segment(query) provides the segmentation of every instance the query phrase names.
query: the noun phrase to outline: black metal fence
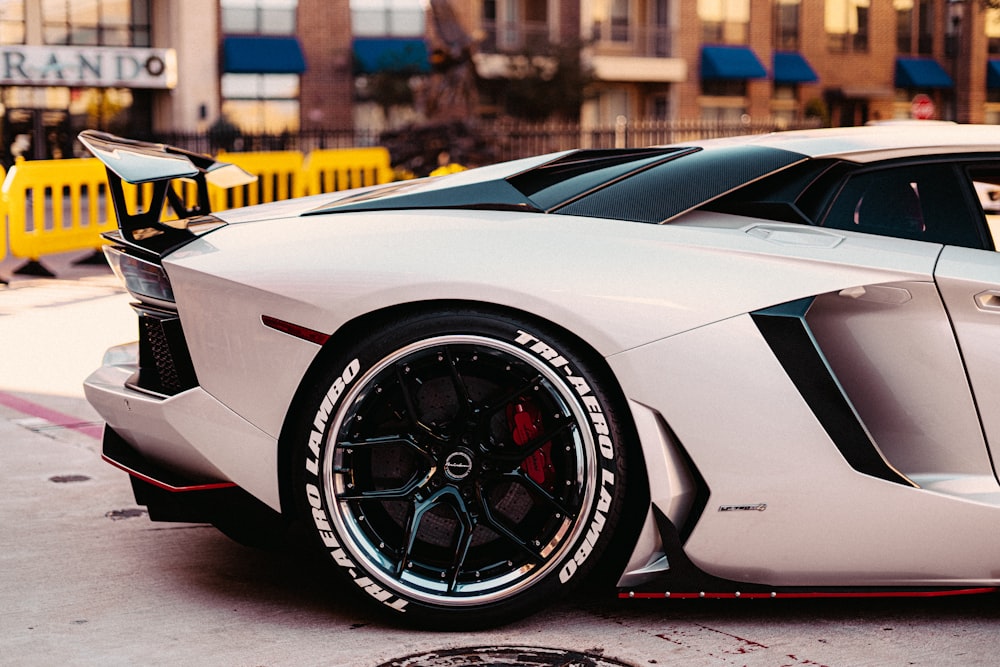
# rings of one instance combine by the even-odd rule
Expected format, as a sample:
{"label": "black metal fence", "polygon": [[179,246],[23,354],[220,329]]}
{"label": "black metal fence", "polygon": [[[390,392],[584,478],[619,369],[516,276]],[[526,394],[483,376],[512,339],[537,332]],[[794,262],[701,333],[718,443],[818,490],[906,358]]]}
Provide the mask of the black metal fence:
{"label": "black metal fence", "polygon": [[764,122],[731,122],[696,120],[665,121],[622,121],[613,126],[587,128],[573,123],[544,123],[540,124],[498,123],[492,126],[488,135],[492,137],[499,161],[576,148],[630,148],[669,144],[703,139],[767,133],[772,131],[818,127],[820,122],[806,121],[792,125],[770,121]]}
{"label": "black metal fence", "polygon": [[[528,123],[503,119],[464,124],[463,136],[474,135],[481,149],[476,152],[494,162],[577,148],[629,148],[685,142],[708,138],[726,137],[819,126],[819,120],[791,124],[773,121],[753,122],[726,122],[698,120],[644,121],[621,121],[612,126],[585,127],[577,123],[554,122],[544,123]],[[374,131],[313,130],[278,135],[161,133],[139,138],[166,143],[202,153],[215,154],[222,150],[230,152],[292,150],[307,153],[315,149],[386,145],[390,135],[395,143],[406,141],[408,132],[405,128],[383,135]],[[426,144],[428,135],[435,132],[435,126],[424,126],[412,131],[414,143]],[[440,126],[441,139],[434,143],[447,149],[455,128],[452,124]],[[462,151],[453,151],[453,157],[461,161]],[[389,146],[395,157],[398,152]]]}

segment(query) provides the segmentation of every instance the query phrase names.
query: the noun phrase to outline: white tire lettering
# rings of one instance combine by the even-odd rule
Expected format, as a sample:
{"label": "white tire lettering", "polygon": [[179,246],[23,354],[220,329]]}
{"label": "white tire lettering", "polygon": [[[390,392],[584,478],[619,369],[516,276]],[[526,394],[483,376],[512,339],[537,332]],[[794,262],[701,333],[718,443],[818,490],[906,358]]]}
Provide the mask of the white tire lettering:
{"label": "white tire lettering", "polygon": [[324,510],[320,508],[313,508],[312,512],[314,523],[319,531],[323,531],[330,532],[332,529],[328,522]]}
{"label": "white tire lettering", "polygon": [[322,432],[324,430],[333,406],[332,402],[328,396],[325,396],[322,402],[313,424],[316,431]]}
{"label": "white tire lettering", "polygon": [[310,483],[306,485],[306,493],[311,507],[314,508],[322,508],[321,495],[318,489],[315,485]]}
{"label": "white tire lettering", "polygon": [[601,454],[606,459],[613,460],[614,456],[614,451],[612,442],[609,436],[603,435],[598,437],[598,443]]}
{"label": "white tire lettering", "polygon": [[[397,597],[357,572],[356,565],[341,546],[330,525],[322,494],[315,483],[306,483],[305,492],[318,533],[319,538],[328,550],[333,561],[347,573],[355,584],[377,600],[396,611],[405,612],[409,601]],[[335,378],[329,390],[323,398],[315,416],[307,445],[308,452],[305,458],[305,470],[314,477],[319,477],[319,467],[320,451],[328,422],[337,402],[349,386],[359,376],[361,368],[360,362],[356,357],[347,365],[339,376]]]}
{"label": "white tire lettering", "polygon": [[569,560],[560,572],[559,580],[562,584],[566,584],[576,572],[578,568],[575,560]]}
{"label": "white tire lettering", "polygon": [[[589,414],[598,448],[602,457],[609,461],[614,461],[615,457],[614,445],[600,400],[593,395],[591,387],[583,377],[575,373],[568,361],[551,346],[534,336],[523,331],[518,331],[514,342],[527,348],[563,372]],[[596,507],[590,525],[577,550],[559,572],[559,581],[565,584],[572,578],[591,554],[606,524],[606,515],[610,508],[612,500],[612,494],[608,487],[614,487],[615,479],[613,471],[601,468],[601,483]]]}
{"label": "white tire lettering", "polygon": [[339,377],[334,380],[333,384],[323,400],[314,418],[313,427],[309,437],[309,454],[306,458],[305,465],[307,472],[314,477],[319,477],[319,451],[330,415],[336,402],[345,390],[360,372],[360,362],[356,357],[348,364]]}

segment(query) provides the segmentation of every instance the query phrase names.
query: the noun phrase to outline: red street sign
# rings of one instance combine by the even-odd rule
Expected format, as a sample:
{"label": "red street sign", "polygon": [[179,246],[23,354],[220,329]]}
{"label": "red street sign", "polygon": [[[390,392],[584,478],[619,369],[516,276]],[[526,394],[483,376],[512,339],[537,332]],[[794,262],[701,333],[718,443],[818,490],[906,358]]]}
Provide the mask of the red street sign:
{"label": "red street sign", "polygon": [[935,113],[935,106],[933,100],[925,94],[916,94],[911,103],[911,114],[912,118],[920,120],[928,120],[933,118]]}

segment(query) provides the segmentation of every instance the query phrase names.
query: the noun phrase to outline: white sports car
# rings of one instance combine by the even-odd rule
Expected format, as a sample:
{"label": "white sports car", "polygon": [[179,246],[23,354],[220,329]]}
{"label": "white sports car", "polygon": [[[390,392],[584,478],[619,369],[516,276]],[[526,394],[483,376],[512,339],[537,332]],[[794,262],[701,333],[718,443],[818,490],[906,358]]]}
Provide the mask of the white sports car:
{"label": "white sports car", "polygon": [[[80,138],[106,165],[120,224],[106,255],[136,301],[140,341],[112,349],[86,384],[87,397],[106,420],[104,457],[130,474],[136,497],[154,520],[211,522],[241,542],[280,541],[289,525],[303,527],[346,583],[398,618],[430,627],[482,626],[524,616],[599,569],[616,583],[620,597],[748,597],[953,594],[994,591],[1000,577],[1000,482],[1000,260],[992,230],[1000,197],[1000,128],[927,124],[794,132],[644,149],[569,151],[454,174],[209,214],[206,183],[241,183],[245,173],[202,156],[89,131]],[[121,181],[154,184],[146,212],[129,210]],[[188,208],[170,179],[195,180],[201,197]],[[180,221],[161,222],[165,202],[180,213]]]}

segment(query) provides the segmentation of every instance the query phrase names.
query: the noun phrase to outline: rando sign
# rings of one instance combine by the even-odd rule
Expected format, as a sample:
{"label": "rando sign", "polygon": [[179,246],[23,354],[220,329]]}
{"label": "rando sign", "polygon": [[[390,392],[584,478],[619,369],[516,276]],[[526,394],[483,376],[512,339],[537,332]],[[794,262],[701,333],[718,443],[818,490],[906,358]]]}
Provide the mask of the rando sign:
{"label": "rando sign", "polygon": [[911,114],[912,118],[920,120],[928,120],[933,118],[935,113],[935,106],[933,100],[928,96],[924,94],[916,94],[911,103]]}
{"label": "rando sign", "polygon": [[176,52],[172,49],[112,47],[32,46],[0,46],[0,85],[42,85],[47,86],[144,88],[167,89],[175,87],[177,82]]}

